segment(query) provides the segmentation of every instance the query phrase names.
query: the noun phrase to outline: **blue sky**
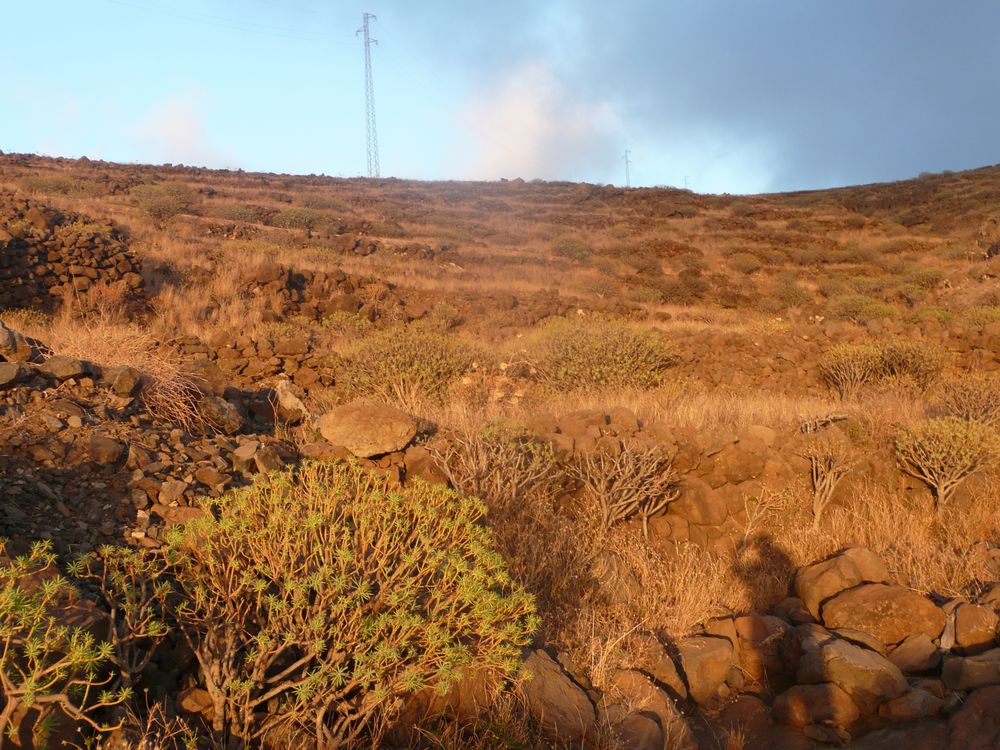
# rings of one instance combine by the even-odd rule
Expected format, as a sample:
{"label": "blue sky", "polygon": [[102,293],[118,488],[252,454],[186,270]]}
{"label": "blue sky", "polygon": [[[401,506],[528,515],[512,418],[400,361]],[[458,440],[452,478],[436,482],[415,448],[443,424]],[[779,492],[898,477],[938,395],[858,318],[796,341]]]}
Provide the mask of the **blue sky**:
{"label": "blue sky", "polygon": [[263,171],[354,176],[365,171],[363,61],[358,29],[363,11],[376,13],[374,68],[382,175],[424,179],[541,178],[623,183],[623,151],[631,149],[633,184],[685,184],[701,192],[752,192],[799,189],[904,178],[924,172],[1000,163],[1000,57],[995,52],[1000,2],[964,0],[946,4],[929,0],[718,0],[497,2],[284,0],[54,0],[42,3],[4,3],[6,94],[0,102],[0,150],[150,163],[170,162]]}

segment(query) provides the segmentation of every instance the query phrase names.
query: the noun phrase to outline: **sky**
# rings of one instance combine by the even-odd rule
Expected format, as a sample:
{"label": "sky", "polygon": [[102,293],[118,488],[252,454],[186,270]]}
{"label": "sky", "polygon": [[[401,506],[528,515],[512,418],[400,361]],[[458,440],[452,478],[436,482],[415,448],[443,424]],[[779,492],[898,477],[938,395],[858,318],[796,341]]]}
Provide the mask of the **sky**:
{"label": "sky", "polygon": [[629,149],[631,185],[671,185],[708,193],[751,193],[807,189],[908,178],[923,172],[966,169],[1000,162],[1000,4],[994,0],[621,0],[465,0],[52,0],[32,2],[0,0],[4,21],[5,94],[0,99],[0,150],[127,162],[181,164],[282,173],[354,176],[366,174],[363,44],[357,33],[363,12],[374,13],[373,73],[382,177],[455,180],[517,178],[625,184],[625,150]]}

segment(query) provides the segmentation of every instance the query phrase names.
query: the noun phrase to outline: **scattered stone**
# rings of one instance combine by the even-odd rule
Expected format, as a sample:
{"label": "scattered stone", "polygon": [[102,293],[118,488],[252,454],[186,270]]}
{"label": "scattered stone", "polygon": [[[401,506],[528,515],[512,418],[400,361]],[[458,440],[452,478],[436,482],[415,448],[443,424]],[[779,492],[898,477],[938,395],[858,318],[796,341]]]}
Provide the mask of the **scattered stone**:
{"label": "scattered stone", "polygon": [[205,395],[199,403],[199,409],[202,416],[211,427],[226,435],[231,435],[239,432],[243,424],[243,419],[235,405],[217,396]]}
{"label": "scattered stone", "polygon": [[125,446],[120,442],[104,435],[95,434],[90,438],[89,449],[89,454],[91,459],[101,464],[113,464],[117,462],[124,452]]}
{"label": "scattered stone", "polygon": [[724,685],[733,663],[733,643],[726,638],[707,636],[696,636],[680,640],[678,647],[680,662],[686,681],[690,697],[700,705],[710,705],[719,698],[719,689]]}
{"label": "scattered stone", "polygon": [[82,361],[78,359],[62,355],[54,355],[43,362],[38,368],[42,372],[59,381],[64,381],[73,378],[81,377],[85,372],[85,367]]}

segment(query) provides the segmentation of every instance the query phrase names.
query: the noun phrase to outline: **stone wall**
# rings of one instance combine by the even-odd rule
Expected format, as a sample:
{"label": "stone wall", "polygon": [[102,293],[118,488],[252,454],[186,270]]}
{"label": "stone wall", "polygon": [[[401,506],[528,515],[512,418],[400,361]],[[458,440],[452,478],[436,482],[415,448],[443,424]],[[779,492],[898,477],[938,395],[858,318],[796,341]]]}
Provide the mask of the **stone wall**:
{"label": "stone wall", "polygon": [[59,212],[30,200],[19,198],[9,193],[0,193],[0,309],[29,308],[51,311],[60,306],[67,297],[86,292],[94,286],[122,284],[130,297],[139,298],[143,285],[139,262],[126,246],[119,231],[112,227],[95,223],[83,216]]}

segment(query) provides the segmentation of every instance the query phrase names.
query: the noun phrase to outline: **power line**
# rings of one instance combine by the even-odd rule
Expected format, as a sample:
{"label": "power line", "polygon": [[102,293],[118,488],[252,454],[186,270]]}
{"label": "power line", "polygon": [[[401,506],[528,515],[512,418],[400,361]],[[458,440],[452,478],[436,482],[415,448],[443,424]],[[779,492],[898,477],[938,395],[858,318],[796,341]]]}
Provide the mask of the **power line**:
{"label": "power line", "polygon": [[380,177],[380,172],[374,99],[371,53],[371,44],[377,44],[377,40],[370,38],[370,21],[377,20],[375,15],[365,12],[363,16],[363,26],[357,30],[356,35],[363,32],[364,39],[366,105],[367,168],[369,177]]}
{"label": "power line", "polygon": [[630,188],[630,166],[631,162],[630,157],[630,150],[626,149],[623,157],[625,164],[625,184],[626,188]]}
{"label": "power line", "polygon": [[345,41],[336,41],[332,36],[321,32],[279,27],[271,25],[200,12],[194,10],[165,6],[152,0],[108,0],[111,4],[142,11],[157,13],[182,20],[191,21],[236,31],[254,33],[300,41],[313,41],[325,44],[349,44]]}

